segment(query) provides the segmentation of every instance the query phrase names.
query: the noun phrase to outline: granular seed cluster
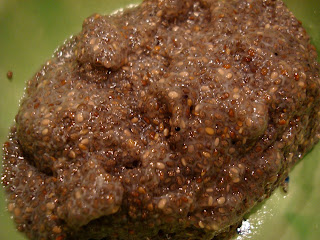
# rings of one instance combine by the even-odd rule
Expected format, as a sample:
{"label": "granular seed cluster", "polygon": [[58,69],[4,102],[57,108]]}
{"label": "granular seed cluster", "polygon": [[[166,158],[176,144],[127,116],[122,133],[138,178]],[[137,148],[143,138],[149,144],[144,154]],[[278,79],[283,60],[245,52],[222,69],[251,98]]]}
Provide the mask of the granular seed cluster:
{"label": "granular seed cluster", "polygon": [[18,230],[23,232],[31,239],[47,240],[84,239],[159,239],[227,239],[232,235],[245,214],[258,202],[269,196],[286,178],[291,167],[319,140],[320,82],[316,51],[301,24],[280,0],[146,0],[139,6],[111,16],[92,15],[84,21],[82,31],[66,42],[29,82],[8,141],[4,145],[4,169],[2,181],[7,193],[8,209],[12,214]]}

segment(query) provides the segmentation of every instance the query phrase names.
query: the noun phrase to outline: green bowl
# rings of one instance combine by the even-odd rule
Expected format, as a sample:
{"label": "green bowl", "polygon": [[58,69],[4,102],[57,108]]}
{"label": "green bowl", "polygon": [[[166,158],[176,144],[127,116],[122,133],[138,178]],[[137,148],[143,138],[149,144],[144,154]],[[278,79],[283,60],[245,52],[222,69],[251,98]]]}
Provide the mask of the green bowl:
{"label": "green bowl", "polygon": [[[93,1],[81,0],[56,1],[34,0],[19,1],[15,0],[0,0],[0,79],[1,83],[0,94],[0,144],[5,141],[9,127],[13,122],[14,117],[17,112],[19,101],[23,94],[25,83],[53,53],[55,49],[74,33],[78,33],[81,29],[82,21],[88,16],[95,12],[106,14],[132,3],[139,3],[139,0],[97,0]],[[286,195],[279,189],[268,199],[257,206],[244,223],[240,234],[233,239],[242,240],[250,239],[259,240],[277,239],[282,240],[315,240],[320,239],[320,186],[320,143],[293,169],[290,175],[289,191]],[[288,6],[302,22],[311,36],[313,44],[320,50],[320,0],[285,0]],[[24,240],[24,236],[15,230],[14,224],[6,210],[6,204],[2,188],[0,194],[0,240]],[[6,75],[9,70],[13,72],[13,78],[9,81]]]}

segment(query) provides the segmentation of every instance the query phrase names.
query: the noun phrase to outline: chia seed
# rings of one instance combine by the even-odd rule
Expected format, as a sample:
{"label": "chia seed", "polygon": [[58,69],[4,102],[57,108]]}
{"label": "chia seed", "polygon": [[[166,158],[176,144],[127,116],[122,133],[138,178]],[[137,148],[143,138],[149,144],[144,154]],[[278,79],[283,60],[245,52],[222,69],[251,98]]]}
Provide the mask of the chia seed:
{"label": "chia seed", "polygon": [[8,71],[7,73],[7,77],[10,81],[11,80],[13,76],[13,72],[12,71]]}
{"label": "chia seed", "polygon": [[227,1],[211,0],[146,0],[139,6],[111,16],[95,14],[84,20],[82,31],[64,44],[27,83],[26,92],[8,139],[4,146],[3,176],[2,181],[7,194],[8,207],[19,230],[31,239],[68,240],[108,239],[113,240],[136,239],[227,239],[235,233],[245,214],[283,182],[291,168],[319,141],[320,84],[317,54],[301,24],[280,0],[233,0]]}

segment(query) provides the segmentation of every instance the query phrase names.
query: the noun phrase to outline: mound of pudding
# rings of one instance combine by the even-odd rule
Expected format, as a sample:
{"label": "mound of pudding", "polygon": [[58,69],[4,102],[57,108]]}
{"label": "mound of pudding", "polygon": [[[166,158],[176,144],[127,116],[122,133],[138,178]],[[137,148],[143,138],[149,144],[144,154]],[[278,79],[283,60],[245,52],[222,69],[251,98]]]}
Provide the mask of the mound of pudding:
{"label": "mound of pudding", "polygon": [[319,138],[320,102],[320,82],[316,51],[303,27],[280,0],[147,0],[137,7],[109,16],[93,15],[84,21],[82,31],[66,42],[29,82],[8,141],[4,145],[4,169],[2,181],[7,193],[8,205],[19,230],[25,232],[29,239],[73,240],[179,239],[228,239],[242,220],[243,216],[281,184],[294,164],[312,148]]}

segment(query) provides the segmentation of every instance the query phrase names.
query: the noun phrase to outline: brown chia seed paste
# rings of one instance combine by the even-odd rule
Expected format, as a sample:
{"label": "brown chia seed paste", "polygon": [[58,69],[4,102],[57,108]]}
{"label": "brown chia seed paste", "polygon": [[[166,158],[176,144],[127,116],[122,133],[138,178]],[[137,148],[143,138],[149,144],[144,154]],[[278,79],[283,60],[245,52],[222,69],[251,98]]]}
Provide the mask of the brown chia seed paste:
{"label": "brown chia seed paste", "polygon": [[8,140],[4,145],[4,161],[3,184],[7,193],[8,207],[19,229],[31,239],[48,240],[68,240],[181,239],[229,239],[247,211],[265,198],[287,177],[289,169],[318,141],[320,110],[320,85],[316,49],[310,44],[309,37],[301,24],[280,0],[146,0],[138,7],[110,16],[93,15],[84,21],[82,31],[64,44],[27,84],[27,89]]}

